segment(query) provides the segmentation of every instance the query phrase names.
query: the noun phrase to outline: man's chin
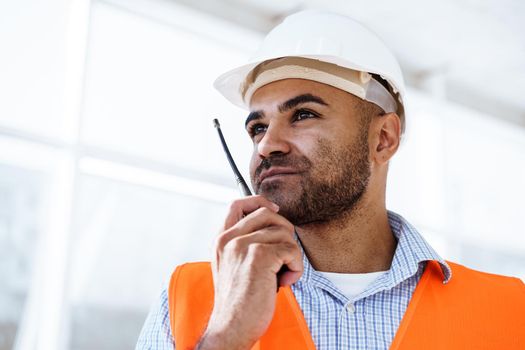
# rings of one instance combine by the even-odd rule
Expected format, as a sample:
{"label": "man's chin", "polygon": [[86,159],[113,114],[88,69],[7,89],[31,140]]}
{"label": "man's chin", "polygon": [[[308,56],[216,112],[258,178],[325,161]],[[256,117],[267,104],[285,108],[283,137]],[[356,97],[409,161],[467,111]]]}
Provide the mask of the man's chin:
{"label": "man's chin", "polygon": [[298,193],[297,189],[291,187],[283,184],[273,182],[268,184],[264,183],[258,188],[257,194],[261,195],[273,202],[277,204],[281,207],[294,200],[294,198]]}
{"label": "man's chin", "polygon": [[[290,196],[289,192],[267,191],[260,191],[258,194],[263,196],[280,207],[278,213],[294,224],[294,226],[298,215],[300,202],[295,196]],[[284,195],[284,193],[288,194],[289,195]]]}
{"label": "man's chin", "polygon": [[281,193],[274,191],[262,191],[257,194],[261,195],[270,201],[276,204],[281,208],[289,207],[291,203],[290,198],[282,193]]}

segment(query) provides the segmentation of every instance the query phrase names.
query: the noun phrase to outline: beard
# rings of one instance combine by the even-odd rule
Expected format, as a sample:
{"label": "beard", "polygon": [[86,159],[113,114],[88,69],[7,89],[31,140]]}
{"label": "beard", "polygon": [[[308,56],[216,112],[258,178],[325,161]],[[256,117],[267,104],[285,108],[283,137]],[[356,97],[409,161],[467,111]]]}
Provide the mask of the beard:
{"label": "beard", "polygon": [[[264,159],[256,169],[252,181],[256,193],[264,196],[279,206],[279,214],[283,216],[296,226],[329,221],[345,214],[350,214],[365,192],[370,178],[370,162],[368,156],[368,134],[365,130],[353,143],[335,147],[325,140],[317,140],[318,148],[311,160],[302,155],[277,154]],[[286,182],[279,180],[260,182],[259,176],[262,171],[273,166],[280,166],[294,169],[297,173],[298,180],[290,179]]]}

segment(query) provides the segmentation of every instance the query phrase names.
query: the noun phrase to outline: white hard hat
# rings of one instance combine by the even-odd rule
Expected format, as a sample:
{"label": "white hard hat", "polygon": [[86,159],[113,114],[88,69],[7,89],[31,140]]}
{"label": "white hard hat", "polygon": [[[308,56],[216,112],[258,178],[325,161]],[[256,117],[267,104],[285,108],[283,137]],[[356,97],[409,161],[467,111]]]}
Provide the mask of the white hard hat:
{"label": "white hard hat", "polygon": [[249,63],[229,71],[218,77],[214,83],[215,88],[231,102],[239,106],[248,109],[251,97],[256,89],[271,82],[288,78],[299,78],[317,81],[337,87],[378,105],[386,112],[396,112],[400,117],[404,131],[404,113],[403,98],[405,91],[403,77],[397,60],[377,35],[357,21],[342,15],[314,10],[305,10],[289,16],[266,36],[262,44]]}

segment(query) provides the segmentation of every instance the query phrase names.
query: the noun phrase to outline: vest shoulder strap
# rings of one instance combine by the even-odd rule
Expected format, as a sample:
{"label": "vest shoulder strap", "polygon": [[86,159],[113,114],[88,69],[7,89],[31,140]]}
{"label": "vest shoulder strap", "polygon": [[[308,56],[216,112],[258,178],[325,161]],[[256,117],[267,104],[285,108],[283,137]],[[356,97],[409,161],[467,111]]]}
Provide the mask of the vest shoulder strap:
{"label": "vest shoulder strap", "polygon": [[178,266],[172,275],[168,290],[168,297],[170,324],[177,350],[193,350],[205,331],[213,306],[214,294],[213,279],[210,264],[205,262],[198,262],[196,263],[190,263]]}
{"label": "vest shoulder strap", "polygon": [[428,265],[414,293],[391,347],[392,350],[405,349],[525,349],[525,286],[520,279],[479,272],[451,262],[452,278],[447,284],[443,284],[442,272],[437,262],[431,261]]}

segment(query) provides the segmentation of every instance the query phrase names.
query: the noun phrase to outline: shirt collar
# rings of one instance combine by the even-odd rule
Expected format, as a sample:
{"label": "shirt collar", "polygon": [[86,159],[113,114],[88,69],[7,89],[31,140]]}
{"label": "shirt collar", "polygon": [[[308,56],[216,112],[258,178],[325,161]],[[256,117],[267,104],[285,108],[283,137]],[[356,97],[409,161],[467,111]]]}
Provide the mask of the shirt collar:
{"label": "shirt collar", "polygon": [[404,280],[417,272],[420,263],[430,261],[437,261],[440,265],[443,276],[443,283],[448,283],[452,276],[451,269],[444,259],[439,256],[438,254],[413,226],[406,220],[402,216],[391,211],[388,211],[388,217],[391,228],[398,241],[398,243],[390,271],[394,273],[394,281],[398,283]]}
{"label": "shirt collar", "polygon": [[[393,288],[395,286],[415,275],[425,262],[432,261],[437,261],[440,265],[443,276],[443,284],[448,283],[452,276],[452,272],[449,266],[425,240],[413,226],[400,215],[388,210],[388,218],[391,229],[398,242],[390,269],[369,287],[361,296],[362,297],[376,293],[382,290]],[[304,270],[303,274],[297,283],[311,283],[333,292],[333,285],[323,276],[312,267],[306,255],[302,250]]]}

